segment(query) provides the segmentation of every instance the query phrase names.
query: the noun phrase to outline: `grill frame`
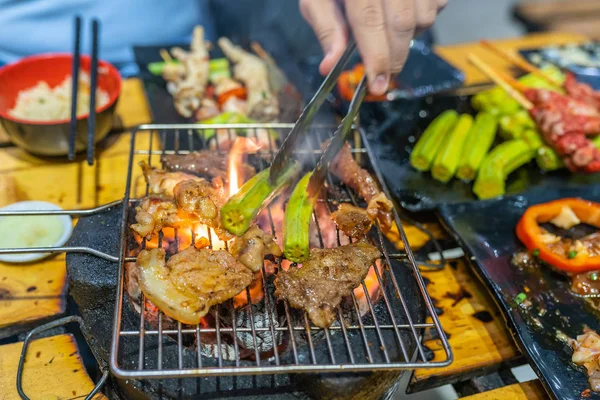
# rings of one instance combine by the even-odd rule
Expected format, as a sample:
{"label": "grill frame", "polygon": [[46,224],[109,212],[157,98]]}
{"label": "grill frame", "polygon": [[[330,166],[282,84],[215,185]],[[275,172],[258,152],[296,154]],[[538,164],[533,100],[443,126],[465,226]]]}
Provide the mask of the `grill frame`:
{"label": "grill frame", "polygon": [[[137,127],[132,133],[126,187],[123,202],[123,213],[121,219],[118,282],[111,349],[110,369],[115,376],[125,379],[158,379],[212,376],[226,376],[293,373],[356,372],[444,367],[453,362],[453,354],[429,296],[416,259],[410,247],[396,208],[392,211],[406,252],[389,253],[385,245],[382,231],[376,224],[377,245],[383,252],[382,271],[375,273],[380,286],[379,291],[384,294],[378,301],[384,301],[390,314],[407,316],[407,323],[399,324],[393,316],[391,324],[379,324],[368,295],[368,311],[374,316],[372,325],[363,324],[364,313],[358,319],[358,326],[340,324],[323,330],[310,324],[304,312],[305,326],[273,326],[277,316],[275,312],[268,312],[271,322],[269,327],[259,328],[253,326],[221,328],[219,323],[210,328],[183,328],[181,323],[177,322],[177,329],[163,329],[162,324],[162,311],[158,315],[158,328],[146,330],[144,312],[140,312],[138,330],[121,330],[124,302],[129,301],[125,286],[125,263],[135,261],[135,257],[129,256],[129,218],[137,199],[131,197],[134,160],[137,155],[147,156],[147,161],[151,165],[152,157],[164,154],[184,154],[201,148],[194,148],[194,137],[200,132],[212,129],[245,129],[256,134],[256,129],[270,129],[288,133],[294,124],[282,123],[256,124],[233,124],[213,125],[191,124],[148,124]],[[282,365],[278,351],[269,359],[260,358],[259,352],[255,349],[257,359],[252,366],[241,366],[237,341],[234,340],[235,366],[225,366],[222,354],[222,333],[250,332],[256,341],[256,332],[269,331],[275,338],[275,332],[287,332],[293,339],[298,331],[306,333],[312,364],[301,364],[294,339],[290,340],[294,363]],[[426,315],[432,322],[414,323],[392,270],[391,259],[404,261],[411,267],[418,289],[425,305]],[[218,350],[218,367],[203,367],[200,345],[196,344],[198,365],[194,367],[182,367],[183,335],[198,335],[203,334],[216,334]],[[376,164],[364,131],[360,128],[354,130],[354,141],[362,144],[358,149],[353,146],[352,151],[356,158],[366,156],[370,169],[385,194],[391,199],[390,193]],[[120,364],[120,339],[137,335],[139,342],[137,369],[125,369]],[[438,361],[427,361],[425,349],[421,342],[422,336],[418,331],[425,328],[434,329],[433,335],[438,337],[446,357]],[[175,335],[178,350],[178,364],[176,368],[162,369],[162,352],[165,335]],[[323,332],[329,351],[331,364],[318,364],[312,344],[313,331]],[[157,368],[145,370],[144,347],[146,337],[156,336],[159,342]],[[403,354],[404,361],[390,360],[382,334],[382,330],[393,330]],[[356,362],[348,337],[349,330],[356,330],[362,337],[369,362]],[[350,363],[337,362],[331,343],[331,336],[339,330],[344,337]],[[385,273],[391,278],[402,305],[403,310],[392,310],[383,283]],[[374,330],[380,341],[383,361],[375,362],[364,330]],[[160,137],[162,143],[166,143],[169,134],[174,134],[174,150],[152,150],[156,134]],[[409,330],[415,343],[415,353],[408,355],[399,330]],[[324,200],[330,211],[332,205],[343,201],[357,203],[352,191],[344,188],[348,198],[329,199]],[[149,142],[146,148],[141,150],[136,149],[136,139],[141,132],[149,132]],[[316,126],[311,129],[316,133],[317,143],[323,143],[319,132],[333,132],[336,127]],[[285,302],[285,321],[294,321],[290,317],[292,308]],[[269,151],[271,159],[276,149],[275,140],[269,139]],[[315,163],[321,150],[308,150],[309,155]],[[180,150],[182,135],[187,139],[189,150]],[[263,292],[268,287],[263,266]],[[220,305],[215,307],[216,316],[215,321],[219,321]],[[337,187],[328,173],[326,182]],[[358,313],[358,305],[353,292],[352,299]],[[269,301],[269,296],[265,291],[263,301]],[[263,159],[261,169],[269,166]],[[270,225],[274,229],[272,219],[268,210]],[[202,147],[206,148],[207,142],[202,138]],[[338,308],[338,321],[343,317]],[[145,308],[145,302],[142,298],[141,306]],[[362,281],[363,290],[368,290]]]}

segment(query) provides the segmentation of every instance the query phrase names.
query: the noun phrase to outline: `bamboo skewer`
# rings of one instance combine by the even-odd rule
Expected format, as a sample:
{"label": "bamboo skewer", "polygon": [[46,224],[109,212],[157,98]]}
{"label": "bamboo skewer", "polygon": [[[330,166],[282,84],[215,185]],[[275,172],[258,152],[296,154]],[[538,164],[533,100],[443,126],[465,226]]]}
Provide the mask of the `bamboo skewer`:
{"label": "bamboo skewer", "polygon": [[166,49],[162,48],[161,50],[160,48],[160,55],[164,62],[168,63],[173,62],[173,59],[170,54]]}
{"label": "bamboo skewer", "polygon": [[521,69],[528,72],[533,74],[541,78],[558,87],[562,87],[562,83],[547,74],[521,57],[500,48],[494,44],[486,40],[481,40],[480,43],[500,57],[508,60]]}
{"label": "bamboo skewer", "polygon": [[483,73],[495,83],[502,88],[524,108],[528,110],[535,106],[530,101],[523,96],[522,91],[527,88],[511,76],[498,71],[496,71],[474,54],[469,54],[468,60]]}

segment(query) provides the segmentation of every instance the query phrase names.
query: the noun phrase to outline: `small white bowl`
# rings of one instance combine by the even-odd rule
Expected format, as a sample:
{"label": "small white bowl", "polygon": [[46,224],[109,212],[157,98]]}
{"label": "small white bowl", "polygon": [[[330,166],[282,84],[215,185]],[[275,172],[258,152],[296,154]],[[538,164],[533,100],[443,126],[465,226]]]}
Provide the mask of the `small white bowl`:
{"label": "small white bowl", "polygon": [[[58,206],[49,202],[39,201],[22,201],[0,208],[0,211],[15,211],[38,210],[63,210]],[[15,263],[26,263],[36,261],[45,258],[53,253],[23,253],[21,254],[0,254],[0,261]],[[72,231],[72,218],[68,215],[58,215],[57,217],[61,220],[63,231],[58,241],[50,247],[57,247],[62,246],[67,242],[71,235]],[[0,232],[0,241],[2,236],[7,233]]]}

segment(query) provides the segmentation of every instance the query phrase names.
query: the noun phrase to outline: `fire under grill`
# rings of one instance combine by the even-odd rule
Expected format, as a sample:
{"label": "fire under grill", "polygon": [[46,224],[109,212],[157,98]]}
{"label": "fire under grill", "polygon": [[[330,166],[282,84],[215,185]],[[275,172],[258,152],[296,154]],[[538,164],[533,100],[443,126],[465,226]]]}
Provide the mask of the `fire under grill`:
{"label": "fire under grill", "polygon": [[[329,329],[313,326],[306,315],[274,297],[274,282],[280,269],[290,267],[290,263],[283,258],[265,262],[255,281],[238,296],[212,308],[200,324],[191,326],[172,320],[148,302],[136,286],[132,266],[139,250],[153,246],[162,246],[170,256],[204,236],[208,238],[210,248],[228,248],[209,228],[163,230],[153,242],[136,240],[129,228],[135,214],[135,207],[148,190],[136,172],[137,162],[144,160],[151,166],[160,166],[160,156],[164,154],[186,154],[192,151],[208,148],[225,155],[237,131],[264,144],[263,149],[250,157],[249,162],[259,171],[268,166],[276,148],[276,136],[285,136],[293,124],[242,124],[238,125],[143,125],[133,132],[121,227],[121,251],[110,364],[112,373],[120,378],[143,379],[300,373],[349,372],[408,369],[446,366],[452,362],[452,354],[402,227],[397,210],[393,213],[406,251],[394,250],[377,225],[368,240],[381,250],[382,257],[370,270],[366,278],[342,304],[337,311],[337,320]],[[332,176],[327,176],[326,198],[320,199],[313,216],[312,240],[323,248],[348,244],[348,239],[336,229],[328,215],[342,202],[365,206],[355,194]],[[320,155],[321,146],[335,130],[330,127],[314,127],[309,133],[307,141],[297,156],[305,160],[306,168],[313,168]],[[356,160],[376,177],[386,195],[390,198],[363,132],[356,129],[351,145]],[[282,195],[263,210],[258,219],[261,229],[281,237],[281,222],[287,197]],[[446,357],[433,361],[428,360],[428,351],[420,342],[426,327],[440,342]],[[425,315],[416,313],[401,289],[407,284],[413,285],[425,307]],[[140,313],[137,321],[129,317],[131,306]],[[160,150],[159,143],[168,143],[171,150]],[[404,282],[409,275],[411,282]]]}

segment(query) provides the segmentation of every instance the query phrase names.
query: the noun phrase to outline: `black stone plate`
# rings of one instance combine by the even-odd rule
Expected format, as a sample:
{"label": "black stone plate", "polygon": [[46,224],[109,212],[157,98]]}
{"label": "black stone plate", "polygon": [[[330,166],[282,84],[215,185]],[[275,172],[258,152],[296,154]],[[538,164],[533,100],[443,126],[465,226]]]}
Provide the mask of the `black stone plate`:
{"label": "black stone plate", "polygon": [[[526,356],[549,393],[559,399],[580,399],[582,391],[589,388],[585,372],[570,362],[571,351],[569,346],[557,338],[558,331],[573,338],[582,333],[585,326],[600,331],[600,314],[584,300],[573,295],[569,290],[569,282],[565,277],[547,268],[521,270],[511,265],[510,260],[514,252],[523,248],[515,236],[515,225],[526,208],[534,204],[566,197],[580,197],[590,200],[600,201],[600,184],[583,188],[546,188],[542,190],[529,191],[521,195],[495,200],[443,205],[439,209],[441,218],[471,259],[474,269],[496,299],[521,350]],[[526,297],[532,302],[532,307],[526,310],[515,303],[514,298],[518,293],[527,292],[526,286],[529,290]],[[600,399],[600,394],[593,393],[592,398]]]}
{"label": "black stone plate", "polygon": [[[449,204],[479,201],[472,191],[472,184],[455,179],[446,184],[436,181],[429,172],[419,172],[409,165],[409,155],[416,141],[432,120],[444,110],[453,109],[461,113],[476,114],[470,104],[470,97],[446,96],[437,95],[417,100],[383,104],[369,103],[362,105],[361,114],[369,138],[389,188],[402,206],[411,211],[422,211],[433,210],[444,204]],[[585,186],[591,184],[600,184],[600,174],[574,174],[565,170],[545,173],[538,168],[534,161],[510,175],[506,187],[506,195],[513,195],[534,189],[543,191],[560,187],[568,188]]]}

